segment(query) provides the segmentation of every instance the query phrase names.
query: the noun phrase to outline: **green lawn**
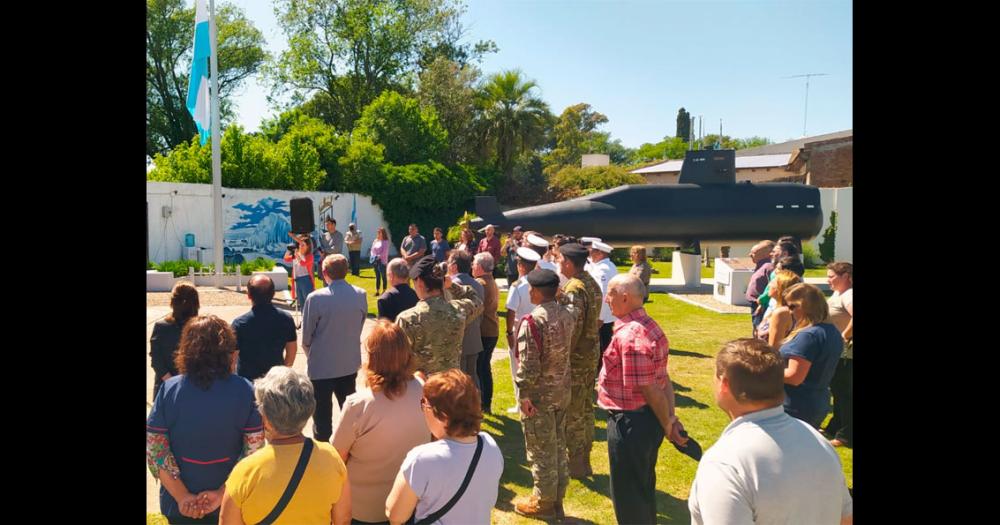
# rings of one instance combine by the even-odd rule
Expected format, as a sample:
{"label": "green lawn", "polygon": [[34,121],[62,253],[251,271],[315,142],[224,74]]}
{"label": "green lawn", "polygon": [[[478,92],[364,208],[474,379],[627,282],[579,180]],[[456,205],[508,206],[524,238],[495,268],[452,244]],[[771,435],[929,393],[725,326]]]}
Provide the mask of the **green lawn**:
{"label": "green lawn", "polygon": [[[663,293],[652,293],[646,308],[667,334],[670,344],[669,372],[674,385],[678,414],[690,435],[699,441],[705,450],[713,444],[729,421],[728,417],[715,406],[712,385],[715,355],[725,341],[748,335],[750,327],[749,315],[719,314],[676,300]],[[530,494],[532,484],[529,468],[526,464],[522,430],[517,418],[504,413],[514,402],[508,359],[493,363],[494,385],[493,414],[486,417],[484,423],[485,430],[495,437],[504,454],[505,464],[497,505],[493,514],[493,523],[505,524],[537,522],[514,514],[510,501],[516,497]],[[571,480],[565,506],[568,515],[593,523],[615,523],[614,514],[610,504],[605,414],[598,408],[595,415],[595,442],[590,456],[595,475],[584,482]],[[688,493],[698,464],[665,442],[661,447],[657,467],[657,493],[658,523],[689,523],[690,519],[687,506]],[[852,449],[838,448],[849,487],[853,486],[852,465]]]}

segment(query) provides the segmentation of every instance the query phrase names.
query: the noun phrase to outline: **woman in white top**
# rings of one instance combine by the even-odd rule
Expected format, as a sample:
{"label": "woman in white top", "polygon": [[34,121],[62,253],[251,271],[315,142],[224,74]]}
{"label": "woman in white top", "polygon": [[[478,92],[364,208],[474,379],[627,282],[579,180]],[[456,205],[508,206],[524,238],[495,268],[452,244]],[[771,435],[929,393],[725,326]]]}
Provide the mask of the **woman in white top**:
{"label": "woman in white top", "polygon": [[351,485],[351,506],[354,523],[386,523],[385,502],[396,474],[406,455],[413,447],[429,442],[432,437],[421,410],[422,384],[414,375],[414,360],[409,341],[402,329],[386,319],[379,319],[365,342],[367,355],[362,364],[361,374],[364,378],[366,387],[347,397],[332,442],[346,464]]}
{"label": "woman in white top", "polygon": [[427,425],[437,440],[414,448],[406,456],[386,503],[387,516],[392,525],[405,523],[412,515],[418,522],[442,509],[458,492],[473,460],[479,441],[482,441],[482,451],[466,489],[454,506],[433,523],[444,525],[487,524],[491,522],[491,512],[497,500],[499,482],[503,469],[503,456],[494,439],[487,434],[479,431],[482,417],[479,393],[470,377],[458,369],[451,369],[430,376],[423,389],[424,398],[422,404]]}
{"label": "woman in white top", "polygon": [[846,262],[835,262],[828,265],[827,270],[828,282],[834,293],[828,300],[831,322],[840,330],[845,343],[845,348],[831,382],[831,390],[833,397],[833,415],[824,432],[835,437],[829,442],[834,446],[851,446],[853,434],[853,264]]}

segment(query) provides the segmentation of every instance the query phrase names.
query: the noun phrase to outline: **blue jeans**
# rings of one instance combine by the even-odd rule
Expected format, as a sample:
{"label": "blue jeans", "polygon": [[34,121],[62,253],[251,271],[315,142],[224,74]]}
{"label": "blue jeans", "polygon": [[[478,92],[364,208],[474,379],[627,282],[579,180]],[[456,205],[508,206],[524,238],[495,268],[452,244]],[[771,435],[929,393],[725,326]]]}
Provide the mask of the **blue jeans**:
{"label": "blue jeans", "polygon": [[308,294],[314,291],[314,282],[311,275],[308,275],[295,278],[295,290],[296,298],[300,310],[304,308],[305,301]]}
{"label": "blue jeans", "polygon": [[385,290],[388,286],[386,270],[386,265],[380,258],[376,258],[373,264],[376,282],[376,286],[377,290]]}

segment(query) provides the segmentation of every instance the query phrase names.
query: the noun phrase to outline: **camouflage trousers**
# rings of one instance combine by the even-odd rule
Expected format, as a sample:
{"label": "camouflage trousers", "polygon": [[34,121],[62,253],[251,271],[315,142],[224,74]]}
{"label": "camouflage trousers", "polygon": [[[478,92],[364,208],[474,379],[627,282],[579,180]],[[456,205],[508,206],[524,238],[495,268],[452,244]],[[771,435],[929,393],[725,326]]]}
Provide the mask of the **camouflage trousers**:
{"label": "camouflage trousers", "polygon": [[584,457],[589,459],[594,437],[594,406],[592,401],[594,390],[593,383],[582,385],[572,385],[571,390],[571,399],[567,409],[566,426],[566,443],[570,457]]}
{"label": "camouflage trousers", "polygon": [[569,479],[568,458],[565,443],[565,410],[551,408],[549,409],[539,409],[535,416],[527,418],[522,415],[522,424],[524,433],[527,459],[530,464],[534,487],[533,494],[543,503],[553,503],[563,500],[568,486]]}

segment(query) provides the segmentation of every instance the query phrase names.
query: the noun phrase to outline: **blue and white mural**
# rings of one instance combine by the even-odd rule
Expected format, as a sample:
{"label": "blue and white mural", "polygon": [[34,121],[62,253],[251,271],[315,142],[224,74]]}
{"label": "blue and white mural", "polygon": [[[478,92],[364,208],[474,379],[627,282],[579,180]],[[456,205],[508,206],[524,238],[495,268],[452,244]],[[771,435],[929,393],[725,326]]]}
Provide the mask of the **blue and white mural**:
{"label": "blue and white mural", "polygon": [[281,260],[291,239],[287,236],[291,228],[289,206],[287,201],[266,197],[253,204],[240,202],[225,210],[224,224],[231,225],[224,235],[224,255],[226,264],[236,264],[262,257]]}

